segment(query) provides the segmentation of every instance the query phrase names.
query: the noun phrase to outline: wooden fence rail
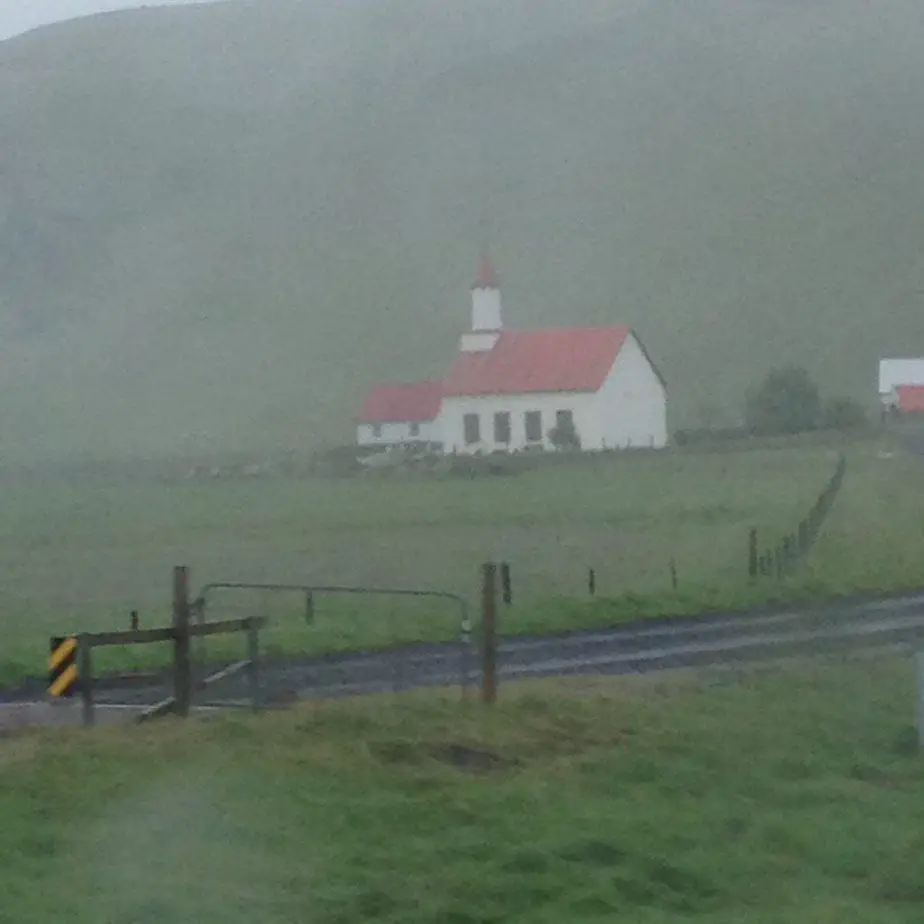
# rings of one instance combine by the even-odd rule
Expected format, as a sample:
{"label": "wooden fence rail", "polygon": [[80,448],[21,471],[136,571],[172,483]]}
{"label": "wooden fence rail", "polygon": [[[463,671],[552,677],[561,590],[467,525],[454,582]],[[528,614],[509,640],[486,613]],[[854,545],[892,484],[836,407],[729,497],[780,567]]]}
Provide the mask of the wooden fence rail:
{"label": "wooden fence rail", "polygon": [[[252,617],[191,625],[190,620],[191,607],[188,590],[188,568],[179,565],[174,571],[173,585],[174,591],[173,625],[167,628],[91,633],[77,635],[78,655],[78,682],[82,699],[84,725],[94,724],[94,682],[92,653],[95,648],[173,642],[173,694],[142,713],[140,721],[170,713],[185,717],[189,715],[194,691],[202,690],[239,672],[247,672],[252,700],[255,707],[259,705],[259,632],[266,624],[266,617]],[[194,684],[190,648],[191,638],[244,632],[247,637],[247,657]]]}

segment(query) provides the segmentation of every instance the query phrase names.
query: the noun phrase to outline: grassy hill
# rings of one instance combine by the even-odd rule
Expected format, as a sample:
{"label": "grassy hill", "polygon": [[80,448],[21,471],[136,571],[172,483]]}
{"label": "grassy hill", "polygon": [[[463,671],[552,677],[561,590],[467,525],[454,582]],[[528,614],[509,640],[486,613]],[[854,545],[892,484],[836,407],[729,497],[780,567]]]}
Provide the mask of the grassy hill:
{"label": "grassy hill", "polygon": [[670,382],[674,425],[694,421],[706,404],[736,411],[743,387],[775,361],[807,363],[824,389],[870,398],[879,355],[923,350],[924,98],[920,11],[913,1],[704,0],[694,5],[664,0],[587,0],[575,9],[547,0],[478,0],[435,5],[424,0],[360,0],[327,5],[265,0],[110,14],[36,31],[0,45],[0,456],[6,459],[294,448],[351,437],[351,417],[366,385],[383,377],[441,375],[468,317],[468,288],[482,241],[489,240],[504,279],[506,318],[511,325],[626,321],[636,326]]}
{"label": "grassy hill", "polygon": [[101,921],[297,924],[364,922],[387,924],[546,924],[615,921],[716,924],[917,924],[921,918],[922,773],[913,735],[913,687],[908,662],[897,658],[773,665],[764,670],[506,684],[492,710],[459,703],[458,691],[333,701],[257,717],[239,715],[131,728],[55,729],[6,737],[1,746],[0,886],[7,920],[29,923],[53,920],[95,924]]}

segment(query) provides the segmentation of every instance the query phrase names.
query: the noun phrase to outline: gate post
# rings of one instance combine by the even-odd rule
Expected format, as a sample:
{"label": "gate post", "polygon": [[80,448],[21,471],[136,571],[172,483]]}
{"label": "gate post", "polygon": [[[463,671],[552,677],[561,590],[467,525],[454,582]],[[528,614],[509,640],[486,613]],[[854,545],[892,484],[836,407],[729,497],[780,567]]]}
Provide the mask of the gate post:
{"label": "gate post", "polygon": [[253,709],[258,710],[262,704],[259,657],[259,629],[252,620],[247,630],[247,646],[248,666],[247,671]]}
{"label": "gate post", "polygon": [[89,726],[94,724],[93,680],[92,651],[91,646],[86,636],[82,635],[78,637],[78,682],[80,686],[82,705],[82,720],[84,725]]}
{"label": "gate post", "polygon": [[187,566],[176,566],[173,573],[174,683],[174,710],[179,717],[188,717],[191,700],[191,672],[189,627],[190,615],[188,569]]}
{"label": "gate post", "polygon": [[913,657],[913,664],[915,673],[916,715],[917,749],[919,753],[924,753],[924,648],[918,647],[915,651]]}
{"label": "gate post", "polygon": [[510,565],[506,562],[501,562],[501,572],[502,594],[504,604],[509,605],[512,603],[512,596],[511,573]]}
{"label": "gate post", "polygon": [[497,688],[497,648],[496,625],[497,596],[496,591],[496,564],[490,561],[482,566],[482,615],[483,671],[482,702],[488,705],[495,703]]}
{"label": "gate post", "polygon": [[758,536],[756,528],[751,528],[749,532],[748,547],[748,574],[751,580],[757,580],[759,566],[758,559]]}

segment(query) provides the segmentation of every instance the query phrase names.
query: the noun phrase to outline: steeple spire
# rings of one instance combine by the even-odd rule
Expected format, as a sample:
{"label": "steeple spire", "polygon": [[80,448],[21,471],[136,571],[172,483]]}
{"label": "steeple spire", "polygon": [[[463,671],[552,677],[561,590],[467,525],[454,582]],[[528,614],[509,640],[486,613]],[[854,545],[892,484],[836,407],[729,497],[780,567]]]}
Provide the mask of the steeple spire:
{"label": "steeple spire", "polygon": [[482,256],[471,294],[472,303],[470,332],[463,336],[462,345],[463,351],[477,351],[490,350],[496,342],[503,327],[501,297],[497,275],[493,264],[485,249]]}
{"label": "steeple spire", "polygon": [[499,288],[497,276],[494,266],[486,250],[482,256],[478,269],[477,276],[473,288],[480,289],[495,289]]}

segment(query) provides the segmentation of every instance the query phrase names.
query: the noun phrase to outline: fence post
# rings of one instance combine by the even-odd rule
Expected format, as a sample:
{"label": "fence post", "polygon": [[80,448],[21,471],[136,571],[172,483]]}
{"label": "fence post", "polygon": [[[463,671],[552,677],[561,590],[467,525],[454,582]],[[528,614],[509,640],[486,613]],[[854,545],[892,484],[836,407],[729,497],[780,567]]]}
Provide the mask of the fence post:
{"label": "fence post", "polygon": [[756,528],[751,528],[749,532],[748,551],[748,573],[751,580],[757,579],[758,573],[758,534]]}
{"label": "fence post", "polygon": [[501,571],[502,597],[505,605],[510,605],[512,601],[511,570],[508,562],[502,562],[500,567]]}
{"label": "fence post", "polygon": [[483,675],[482,700],[484,704],[489,705],[495,703],[497,690],[497,647],[496,624],[496,565],[492,562],[484,564],[482,568],[482,631],[483,653]]}
{"label": "fence post", "polygon": [[678,586],[678,578],[675,557],[670,558],[669,566],[672,590],[677,590]]}
{"label": "fence post", "polygon": [[920,648],[915,652],[914,659],[916,682],[916,716],[917,746],[919,752],[924,751],[924,648]]}
{"label": "fence post", "polygon": [[596,577],[594,568],[588,568],[588,592],[591,597],[595,596],[596,588]]}
{"label": "fence post", "polygon": [[461,645],[460,668],[461,694],[463,703],[468,701],[468,689],[470,681],[472,648],[472,624],[467,605],[464,601],[460,601],[460,631]]}
{"label": "fence post", "polygon": [[132,610],[130,614],[130,625],[132,631],[139,631],[139,615],[137,610]]}
{"label": "fence post", "polygon": [[259,650],[259,630],[252,620],[247,630],[247,649],[248,665],[247,672],[252,706],[255,710],[260,708],[262,700],[260,685]]}
{"label": "fence post", "polygon": [[305,619],[306,623],[311,624],[314,622],[315,616],[315,602],[314,595],[311,591],[307,591],[305,595]]}
{"label": "fence post", "polygon": [[85,636],[78,636],[78,678],[80,686],[82,702],[82,721],[85,726],[92,726],[94,722],[92,648]]}
{"label": "fence post", "polygon": [[184,566],[176,566],[173,573],[173,619],[174,641],[174,683],[175,713],[181,717],[188,717],[191,701],[191,671],[189,626],[190,616],[188,569]]}

